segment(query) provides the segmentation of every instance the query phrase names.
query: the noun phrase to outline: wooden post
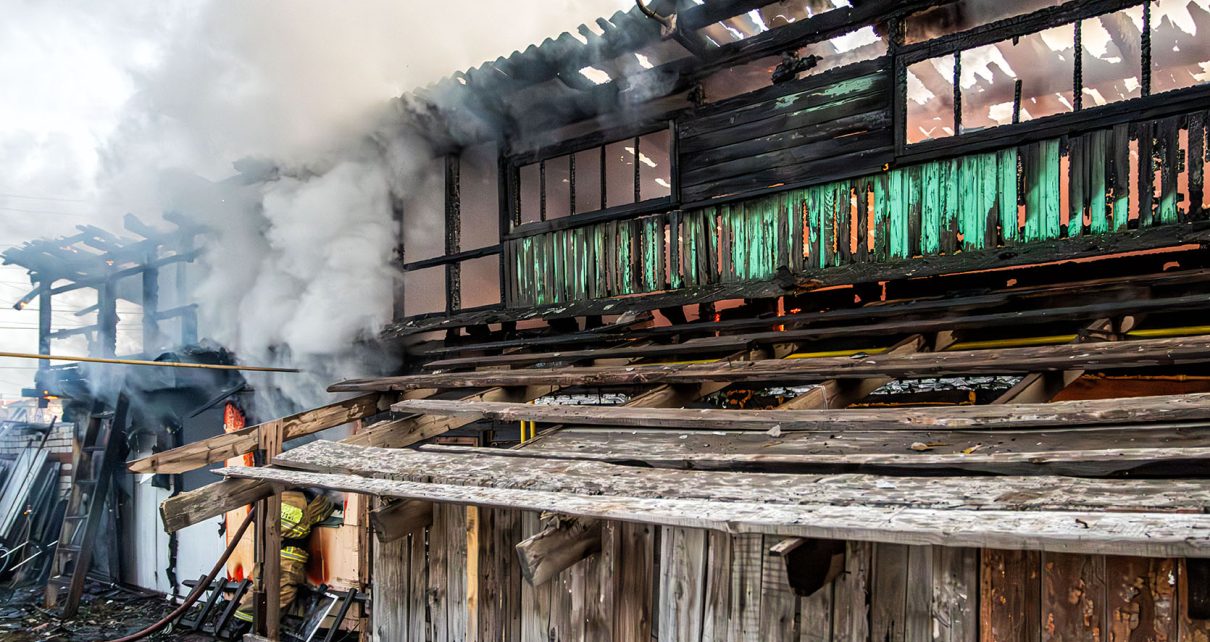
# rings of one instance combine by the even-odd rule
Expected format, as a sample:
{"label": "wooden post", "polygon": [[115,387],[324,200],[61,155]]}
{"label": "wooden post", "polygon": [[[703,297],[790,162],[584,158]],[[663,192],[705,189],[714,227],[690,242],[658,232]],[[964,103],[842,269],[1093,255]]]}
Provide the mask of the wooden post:
{"label": "wooden post", "polygon": [[[258,503],[257,539],[258,563],[259,571],[256,583],[259,592],[255,603],[259,606],[255,611],[255,630],[273,642],[277,642],[280,637],[280,594],[281,572],[280,560],[281,542],[281,489],[276,487],[272,495]],[[268,463],[282,451],[283,425],[279,420],[262,425],[259,431],[260,447],[264,463]]]}

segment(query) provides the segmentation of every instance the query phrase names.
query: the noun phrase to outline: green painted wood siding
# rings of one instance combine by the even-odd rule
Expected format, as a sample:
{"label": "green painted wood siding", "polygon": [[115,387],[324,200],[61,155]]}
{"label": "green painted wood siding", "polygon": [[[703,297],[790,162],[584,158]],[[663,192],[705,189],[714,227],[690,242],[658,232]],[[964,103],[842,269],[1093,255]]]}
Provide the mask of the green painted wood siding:
{"label": "green painted wood siding", "polygon": [[1113,233],[1131,228],[1178,223],[1202,213],[1204,167],[1207,162],[1205,112],[1120,126],[1079,135],[898,168],[873,175],[782,191],[745,201],[583,226],[507,241],[504,256],[509,265],[507,301],[516,308],[711,285],[769,280],[781,269],[804,275],[855,262],[889,262],[1068,237]]}

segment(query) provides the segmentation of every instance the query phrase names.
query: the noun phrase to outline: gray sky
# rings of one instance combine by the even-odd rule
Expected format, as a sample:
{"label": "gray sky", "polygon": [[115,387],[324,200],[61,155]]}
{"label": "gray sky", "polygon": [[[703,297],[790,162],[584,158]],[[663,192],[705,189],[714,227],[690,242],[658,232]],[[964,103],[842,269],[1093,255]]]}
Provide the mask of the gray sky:
{"label": "gray sky", "polygon": [[[75,225],[90,223],[118,230],[124,211],[154,221],[157,186],[146,180],[151,168],[177,167],[215,180],[228,174],[231,162],[246,155],[298,156],[386,99],[450,73],[501,56],[633,4],[630,0],[464,0],[458,3],[374,0],[335,3],[317,0],[212,1],[208,2],[117,0],[7,0],[0,26],[0,185],[0,251],[28,239],[74,233]],[[29,288],[24,270],[0,266],[0,351],[36,351],[36,313],[32,307],[18,313],[10,307]],[[35,362],[0,358],[0,398],[10,399],[31,383]],[[93,320],[73,313],[93,302],[85,298],[61,301],[54,321],[61,326],[85,325]],[[122,305],[120,335],[137,336],[138,310]],[[56,352],[84,351],[83,341],[55,343]]]}

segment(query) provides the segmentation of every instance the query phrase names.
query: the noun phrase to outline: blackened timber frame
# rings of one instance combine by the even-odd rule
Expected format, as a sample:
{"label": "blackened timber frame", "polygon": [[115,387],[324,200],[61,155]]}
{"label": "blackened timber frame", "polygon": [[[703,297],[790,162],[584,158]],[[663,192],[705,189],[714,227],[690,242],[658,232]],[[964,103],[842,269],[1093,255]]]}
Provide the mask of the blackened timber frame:
{"label": "blackened timber frame", "polygon": [[[500,263],[500,281],[501,303],[462,308],[462,264],[467,261],[502,254],[498,235],[496,244],[466,250],[462,250],[462,171],[461,154],[463,150],[452,150],[438,157],[444,180],[442,193],[444,232],[443,239],[443,253],[439,256],[407,262],[403,240],[404,229],[407,224],[408,213],[402,209],[398,214],[402,223],[399,230],[397,266],[405,273],[434,268],[442,268],[445,280],[444,309],[440,311],[408,315],[397,300],[396,319],[417,319],[446,316],[456,312],[471,312],[494,309],[501,306],[505,296],[503,271],[504,265]],[[400,299],[406,296],[406,291],[396,295]],[[502,175],[499,190],[504,190]],[[497,172],[504,165],[497,163]],[[498,158],[504,158],[497,152]]]}
{"label": "blackened timber frame", "polygon": [[[959,153],[970,153],[1001,145],[1007,139],[1030,142],[1087,129],[1137,120],[1143,120],[1196,109],[1210,96],[1210,87],[1204,85],[1166,92],[1160,97],[1153,97],[1151,85],[1150,2],[1145,0],[1092,0],[1085,2],[1070,2],[1025,14],[983,24],[967,30],[907,45],[901,43],[901,29],[895,28],[892,49],[895,61],[895,118],[896,164],[901,165]],[[999,43],[1064,25],[1074,25],[1073,94],[1073,110],[1069,113],[1046,116],[1023,123],[1014,118],[1012,123],[968,133],[961,133],[959,69],[960,53],[973,48]],[[1143,7],[1142,45],[1140,53],[1140,97],[1094,107],[1084,107],[1082,99],[1082,77],[1081,24],[1084,20],[1139,6]],[[954,135],[911,143],[906,140],[907,92],[907,68],[913,64],[944,56],[955,57],[954,108],[955,112]]]}
{"label": "blackened timber frame", "polygon": [[[501,169],[507,173],[507,178],[502,178],[501,185],[509,191],[501,200],[507,211],[502,212],[502,238],[506,240],[534,235],[556,230],[613,220],[624,219],[675,209],[679,204],[679,172],[677,148],[677,131],[675,115],[667,116],[621,128],[606,129],[521,153],[508,154],[501,162]],[[669,137],[669,196],[642,199],[640,187],[640,138],[667,130]],[[609,145],[630,141],[634,150],[634,202],[607,208],[606,149]],[[601,150],[600,169],[600,209],[581,213],[576,211],[575,202],[576,187],[575,158],[577,153],[597,149]],[[562,156],[569,157],[569,180],[570,210],[569,215],[557,218],[546,217],[546,191],[545,162]],[[522,222],[521,167],[539,164],[540,220],[536,222]]]}

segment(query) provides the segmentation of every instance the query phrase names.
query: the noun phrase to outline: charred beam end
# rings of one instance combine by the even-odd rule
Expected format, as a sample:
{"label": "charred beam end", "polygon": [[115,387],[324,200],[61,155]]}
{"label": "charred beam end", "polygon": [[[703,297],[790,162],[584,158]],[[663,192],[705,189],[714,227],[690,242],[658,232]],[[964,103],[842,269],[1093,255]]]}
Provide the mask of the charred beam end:
{"label": "charred beam end", "polygon": [[228,479],[190,491],[184,492],[163,502],[160,507],[161,517],[164,528],[167,533],[173,533],[204,520],[256,502],[268,497],[274,493],[273,484],[259,480],[245,479]]}
{"label": "charred beam end", "polygon": [[769,554],[783,563],[788,583],[799,597],[808,597],[834,580],[844,570],[846,553],[844,541],[802,538],[794,537],[783,540],[769,549]]}
{"label": "charred beam end", "polygon": [[376,536],[380,543],[387,543],[401,539],[411,533],[417,532],[433,524],[433,503],[424,501],[404,500],[375,510],[370,513],[370,521]]}
{"label": "charred beam end", "polygon": [[516,549],[523,576],[533,586],[542,585],[563,570],[601,550],[602,536],[602,523],[594,519],[574,517],[562,519],[556,524],[517,544]]}

